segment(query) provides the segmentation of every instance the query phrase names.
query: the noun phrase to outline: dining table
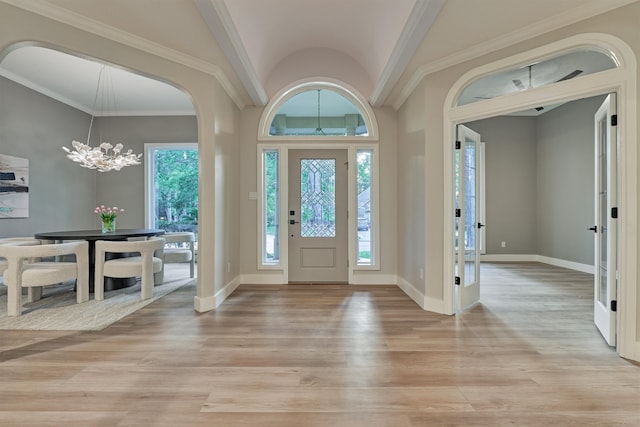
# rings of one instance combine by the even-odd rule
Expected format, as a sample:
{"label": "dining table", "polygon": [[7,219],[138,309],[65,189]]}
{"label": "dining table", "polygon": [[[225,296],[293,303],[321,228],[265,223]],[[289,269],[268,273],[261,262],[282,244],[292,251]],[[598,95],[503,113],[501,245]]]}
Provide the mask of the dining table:
{"label": "dining table", "polygon": [[[118,229],[112,232],[104,233],[99,229],[95,230],[75,230],[44,232],[34,234],[35,239],[60,243],[64,241],[83,240],[88,241],[89,245],[89,292],[94,293],[95,253],[95,242],[98,240],[123,241],[133,238],[142,237],[146,238],[161,235],[166,232],[161,229]],[[115,278],[105,277],[105,291],[120,289],[134,285],[136,282],[136,278]],[[107,253],[105,258],[110,259],[122,256],[124,254]]]}

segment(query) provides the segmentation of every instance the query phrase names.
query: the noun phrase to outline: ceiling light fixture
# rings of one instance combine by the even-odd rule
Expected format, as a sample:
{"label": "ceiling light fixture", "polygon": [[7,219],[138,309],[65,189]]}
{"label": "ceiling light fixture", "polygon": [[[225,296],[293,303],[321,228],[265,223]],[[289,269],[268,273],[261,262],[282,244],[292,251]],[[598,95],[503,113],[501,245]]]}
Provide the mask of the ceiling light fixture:
{"label": "ceiling light fixture", "polygon": [[[73,150],[66,147],[62,147],[67,154],[68,158],[80,164],[80,166],[90,169],[94,169],[100,172],[107,172],[113,170],[119,171],[126,166],[137,165],[141,164],[141,160],[142,154],[133,154],[131,149],[123,153],[123,144],[119,143],[114,146],[108,142],[101,142],[99,146],[95,147],[91,147],[89,143],[97,105],[98,97],[101,87],[101,83],[103,83],[102,94],[103,94],[102,101],[109,104],[109,89],[103,81],[103,73],[108,70],[107,66],[103,66],[100,71],[94,101],[94,107],[92,113],[86,144],[76,141],[72,141]],[[111,95],[113,103],[113,111],[115,114],[115,92],[111,86]]]}
{"label": "ceiling light fixture", "polygon": [[320,89],[317,89],[317,126],[315,132],[316,135],[326,135],[321,126],[320,125]]}

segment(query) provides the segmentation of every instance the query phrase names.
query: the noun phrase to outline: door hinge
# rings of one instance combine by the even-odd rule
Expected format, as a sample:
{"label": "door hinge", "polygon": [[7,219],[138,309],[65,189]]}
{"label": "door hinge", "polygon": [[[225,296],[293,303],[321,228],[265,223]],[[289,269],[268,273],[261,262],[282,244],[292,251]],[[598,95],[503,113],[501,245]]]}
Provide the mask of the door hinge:
{"label": "door hinge", "polygon": [[461,281],[460,277],[459,276],[455,276],[455,285],[460,285]]}
{"label": "door hinge", "polygon": [[613,207],[612,209],[611,207],[611,218],[613,219],[617,219],[618,217],[618,209],[617,207]]}
{"label": "door hinge", "polygon": [[611,311],[613,312],[617,312],[617,302],[616,300],[612,300],[611,303]]}
{"label": "door hinge", "polygon": [[455,142],[455,149],[461,149],[461,141],[457,140]]}
{"label": "door hinge", "polygon": [[456,218],[460,218],[461,216],[461,210],[459,209],[455,209],[455,216]]}
{"label": "door hinge", "polygon": [[617,114],[615,114],[611,116],[611,126],[617,126],[618,118]]}

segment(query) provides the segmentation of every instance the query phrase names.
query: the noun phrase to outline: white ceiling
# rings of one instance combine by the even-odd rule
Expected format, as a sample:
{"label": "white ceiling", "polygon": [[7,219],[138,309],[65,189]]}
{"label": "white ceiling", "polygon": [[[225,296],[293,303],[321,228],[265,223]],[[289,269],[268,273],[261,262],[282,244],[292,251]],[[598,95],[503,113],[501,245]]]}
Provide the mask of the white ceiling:
{"label": "white ceiling", "polygon": [[[282,87],[298,80],[321,75],[338,79],[354,87],[373,105],[394,105],[419,68],[425,66],[442,67],[474,57],[474,49],[478,46],[500,48],[540,33],[592,16],[637,0],[535,0],[329,0],[134,0],[0,0],[100,35],[138,43],[137,47],[146,45],[188,58],[194,62],[219,66],[235,87],[241,105],[264,105]],[[33,47],[9,51],[0,64],[0,74],[92,114],[99,66],[78,58]],[[118,97],[116,106],[118,114],[194,114],[189,98],[173,87],[116,69],[113,73],[114,88]]]}
{"label": "white ceiling", "polygon": [[184,93],[170,85],[114,67],[106,67],[98,89],[99,74],[104,64],[74,56],[54,50],[35,46],[26,46],[8,53],[0,65],[0,75],[10,79],[80,110],[96,116],[111,115],[133,116],[138,115],[195,115],[191,101]]}

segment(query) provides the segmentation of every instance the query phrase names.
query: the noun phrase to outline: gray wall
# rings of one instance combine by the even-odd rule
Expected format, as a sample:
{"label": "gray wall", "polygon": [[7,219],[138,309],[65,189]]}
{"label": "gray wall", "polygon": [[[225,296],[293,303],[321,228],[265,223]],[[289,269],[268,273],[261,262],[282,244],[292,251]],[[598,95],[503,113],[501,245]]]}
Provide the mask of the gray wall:
{"label": "gray wall", "polygon": [[[535,254],[589,265],[593,265],[593,234],[585,230],[594,223],[594,167],[593,116],[604,97],[594,97],[565,104],[536,117],[504,116],[468,123],[469,127],[481,134],[486,144],[486,222],[487,254]],[[499,244],[503,241],[507,242],[505,249]]]}
{"label": "gray wall", "polygon": [[[536,238],[537,234],[537,194],[536,125],[537,121],[535,117],[512,117],[504,116],[468,123],[467,126],[479,133],[485,143],[486,185],[486,254],[537,254]],[[506,247],[501,247],[502,241],[506,242]]]}
{"label": "gray wall", "polygon": [[[99,222],[93,210],[97,204],[114,205],[124,208],[126,212],[118,218],[118,228],[138,228],[144,226],[144,165],[128,167],[118,172],[101,173],[83,168],[67,159],[61,147],[70,146],[73,139],[85,142],[91,116],[1,77],[0,79],[0,153],[29,159],[30,173],[30,217],[26,219],[0,219],[0,237],[29,236],[37,232],[71,229],[87,229],[99,227]],[[198,142],[196,117],[129,117],[95,118],[92,134],[93,144],[107,120],[109,133],[103,135],[112,141],[121,139],[127,149],[131,148],[135,153],[144,153],[144,143],[187,142]]]}
{"label": "gray wall", "polygon": [[408,98],[404,106],[398,112],[398,164],[404,166],[398,169],[397,203],[398,217],[398,263],[397,274],[401,280],[406,281],[423,294],[425,293],[425,274],[420,278],[420,268],[425,269],[425,226],[426,222],[425,209],[425,177],[428,172],[425,168],[426,156],[426,148],[425,123],[421,114],[415,114],[416,111],[422,111],[425,107],[425,97],[419,95],[422,91],[418,90]]}
{"label": "gray wall", "polygon": [[586,229],[594,225],[594,151],[594,116],[604,97],[595,97],[566,104],[540,117],[537,125],[538,145],[538,254],[553,258],[562,259],[592,265],[594,261],[594,244],[593,233]]}
{"label": "gray wall", "polygon": [[22,219],[0,219],[0,237],[31,236],[35,233],[47,231],[89,228],[93,225],[93,210],[95,206],[96,177],[95,172],[79,167],[66,158],[62,146],[70,146],[73,139],[85,140],[89,123],[90,117],[86,114],[17,84],[0,76],[0,153],[29,159],[29,217]]}

